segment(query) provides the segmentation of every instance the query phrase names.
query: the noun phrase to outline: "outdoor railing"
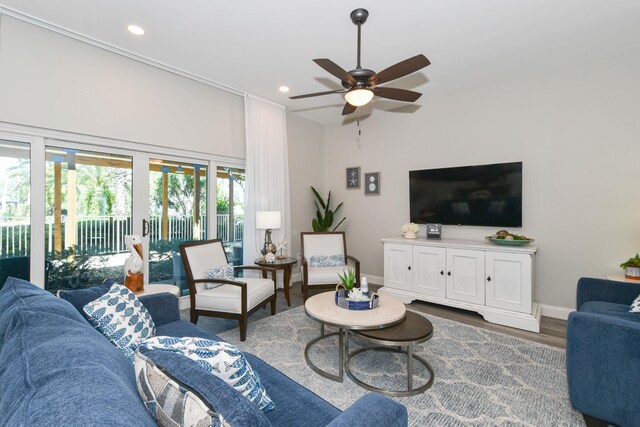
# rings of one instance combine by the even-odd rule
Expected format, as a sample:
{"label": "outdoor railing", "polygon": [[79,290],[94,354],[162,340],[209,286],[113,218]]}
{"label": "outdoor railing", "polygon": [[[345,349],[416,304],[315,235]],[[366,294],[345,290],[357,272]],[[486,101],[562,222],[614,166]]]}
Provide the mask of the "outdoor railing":
{"label": "outdoor railing", "polygon": [[[132,224],[131,217],[125,216],[79,216],[77,223],[77,231],[76,246],[78,251],[97,255],[118,253],[127,251],[124,241],[124,235],[132,234]],[[0,218],[0,257],[17,256],[29,256],[30,226],[29,218]],[[186,241],[206,238],[207,234],[206,225],[206,216],[202,215],[200,219],[200,229],[194,237],[193,224],[194,216],[168,216],[168,240]],[[217,238],[221,238],[224,242],[235,241],[241,241],[243,237],[243,215],[236,215],[231,230],[228,214],[217,214]],[[149,220],[150,243],[162,240],[162,216],[151,216]],[[45,246],[47,254],[52,254],[54,250],[54,221],[52,216],[47,216],[45,227]],[[61,224],[62,247],[65,247],[65,222]]]}

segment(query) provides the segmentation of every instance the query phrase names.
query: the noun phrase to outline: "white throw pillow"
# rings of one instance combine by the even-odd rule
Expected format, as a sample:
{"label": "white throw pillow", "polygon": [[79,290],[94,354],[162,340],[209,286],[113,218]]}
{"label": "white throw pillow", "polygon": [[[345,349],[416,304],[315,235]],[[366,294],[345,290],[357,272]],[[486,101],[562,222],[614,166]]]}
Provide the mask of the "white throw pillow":
{"label": "white throw pillow", "polygon": [[629,312],[638,313],[640,313],[640,294],[631,304]]}
{"label": "white throw pillow", "polygon": [[149,313],[133,292],[124,286],[115,283],[106,294],[84,306],[83,310],[87,315],[91,324],[117,347],[133,362],[133,351],[138,341],[155,336],[155,325]]}
{"label": "white throw pillow", "polygon": [[236,347],[230,344],[201,338],[157,336],[143,341],[138,344],[139,348],[143,347],[153,350],[169,351],[181,354],[195,361],[211,373],[224,381],[252,402],[257,405],[260,410],[267,411],[273,409],[275,405],[267,394],[258,374],[254,372],[242,352]]}
{"label": "white throw pillow", "polygon": [[[205,271],[205,277],[209,279],[214,279],[235,280],[234,272],[233,263],[228,263],[227,265],[221,266],[211,267]],[[206,289],[213,289],[222,285],[224,283],[208,282],[204,284]]]}

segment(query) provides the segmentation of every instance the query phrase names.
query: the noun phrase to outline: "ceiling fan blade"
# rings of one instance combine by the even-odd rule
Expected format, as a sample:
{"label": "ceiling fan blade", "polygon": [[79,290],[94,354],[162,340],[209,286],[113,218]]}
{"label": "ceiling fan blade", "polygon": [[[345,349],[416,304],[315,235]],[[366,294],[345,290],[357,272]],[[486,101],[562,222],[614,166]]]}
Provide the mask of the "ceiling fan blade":
{"label": "ceiling fan blade", "polygon": [[318,59],[313,59],[314,62],[328,72],[341,80],[353,85],[357,82],[348,72],[332,61],[328,59],[324,58]]}
{"label": "ceiling fan blade", "polygon": [[347,102],[348,103],[345,103],[342,113],[343,116],[346,115],[350,114],[356,111],[357,107]]}
{"label": "ceiling fan blade", "polygon": [[421,69],[431,64],[430,62],[424,55],[420,54],[408,59],[407,59],[389,67],[373,76],[369,80],[370,84],[376,85],[388,82],[405,76]]}
{"label": "ceiling fan blade", "polygon": [[320,92],[306,94],[293,96],[289,97],[289,99],[299,99],[325,95],[348,92],[347,91],[347,89],[343,89],[345,90],[336,90]]}
{"label": "ceiling fan blade", "polygon": [[369,89],[371,89],[377,97],[378,96],[384,98],[408,102],[414,102],[423,95],[420,93],[408,90],[395,88],[385,87],[373,87]]}

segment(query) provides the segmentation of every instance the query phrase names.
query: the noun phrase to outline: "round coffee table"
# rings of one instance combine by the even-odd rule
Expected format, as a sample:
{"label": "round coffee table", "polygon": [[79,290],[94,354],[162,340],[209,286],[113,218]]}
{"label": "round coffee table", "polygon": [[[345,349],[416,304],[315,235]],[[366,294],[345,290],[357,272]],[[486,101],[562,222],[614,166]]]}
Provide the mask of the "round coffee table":
{"label": "round coffee table", "polygon": [[[314,295],[305,301],[305,313],[311,318],[319,322],[321,327],[320,336],[312,340],[307,344],[304,354],[307,365],[317,373],[326,378],[339,382],[343,382],[345,354],[349,354],[348,330],[356,331],[373,330],[385,328],[398,324],[404,320],[406,309],[404,304],[395,298],[380,294],[380,306],[370,310],[351,310],[339,307],[335,302],[335,290]],[[317,367],[309,358],[309,350],[318,342],[338,334],[338,374],[334,375]],[[325,334],[325,325],[333,326],[338,328],[338,332]]]}
{"label": "round coffee table", "polygon": [[[427,318],[416,313],[408,311],[403,322],[387,328],[367,331],[354,331],[355,335],[362,337],[378,345],[373,347],[365,347],[348,354],[347,353],[346,372],[353,382],[366,389],[390,396],[409,396],[421,393],[431,387],[434,381],[434,371],[427,361],[413,353],[413,346],[431,339],[433,332],[433,326]],[[407,390],[389,390],[376,387],[366,383],[356,377],[350,369],[351,362],[356,355],[369,351],[385,351],[407,354]],[[430,374],[429,381],[417,388],[413,388],[413,364],[414,360],[422,364]],[[402,350],[403,345],[407,347],[406,351]]]}

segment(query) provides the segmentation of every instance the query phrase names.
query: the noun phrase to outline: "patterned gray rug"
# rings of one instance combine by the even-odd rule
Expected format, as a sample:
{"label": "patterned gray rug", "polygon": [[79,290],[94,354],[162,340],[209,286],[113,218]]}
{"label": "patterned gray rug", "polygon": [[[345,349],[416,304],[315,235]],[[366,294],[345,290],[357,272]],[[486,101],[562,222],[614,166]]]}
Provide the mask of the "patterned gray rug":
{"label": "patterned gray rug", "polygon": [[[416,347],[415,353],[429,361],[435,372],[435,382],[429,390],[416,396],[395,399],[408,407],[410,426],[526,426],[531,427],[556,426],[583,426],[582,417],[571,408],[568,398],[565,368],[565,351],[556,348],[432,316],[428,316],[434,326],[434,334],[431,340]],[[304,351],[306,343],[319,335],[319,324],[306,316],[303,306],[259,321],[249,322],[247,341],[241,344],[237,329],[219,334],[222,338],[244,350],[255,354],[287,375],[342,410],[367,392],[345,376],[343,384],[326,379],[315,373],[305,364]],[[371,351],[357,355],[352,362],[352,369],[357,377],[379,387],[399,389],[406,386],[406,356],[397,354]],[[337,365],[337,337],[319,342],[309,356],[321,368],[334,372]],[[414,387],[421,385],[430,378],[428,372],[415,362]],[[351,339],[351,350],[358,348],[364,342]]]}

